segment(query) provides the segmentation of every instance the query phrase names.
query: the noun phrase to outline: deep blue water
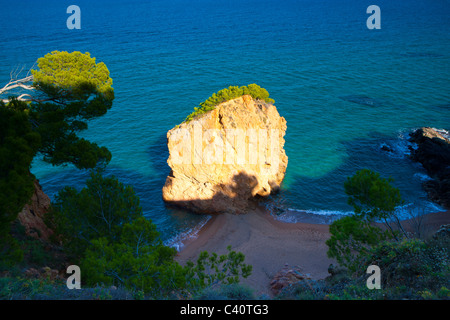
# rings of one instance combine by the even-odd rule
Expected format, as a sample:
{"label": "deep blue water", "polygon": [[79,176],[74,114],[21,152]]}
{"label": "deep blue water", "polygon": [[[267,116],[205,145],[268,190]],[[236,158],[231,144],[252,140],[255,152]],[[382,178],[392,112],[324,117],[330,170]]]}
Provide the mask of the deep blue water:
{"label": "deep blue water", "polygon": [[[157,224],[166,240],[203,222],[204,217],[165,207],[161,199],[161,189],[169,170],[167,163],[166,132],[184,119],[197,104],[224,87],[257,83],[270,92],[281,115],[286,118],[288,127],[285,148],[290,161],[281,193],[272,200],[275,204],[288,208],[326,214],[350,211],[342,186],[345,178],[364,166],[377,171],[385,177],[393,177],[409,207],[419,207],[428,212],[440,209],[427,201],[420,182],[426,178],[424,170],[405,156],[407,133],[420,126],[450,129],[450,0],[375,1],[355,0],[261,0],[209,1],[205,0],[99,1],[1,1],[0,24],[0,84],[8,82],[10,71],[20,65],[32,66],[36,59],[53,50],[88,52],[108,66],[113,79],[116,98],[112,109],[104,116],[91,122],[83,136],[109,148],[114,155],[106,174],[115,174],[124,183],[133,185],[140,197],[145,214]],[[82,187],[88,174],[70,167],[52,167],[36,159],[31,169],[51,197],[65,185]],[[81,30],[68,30],[66,7],[76,3],[81,9]],[[381,8],[381,30],[368,30],[366,8],[374,3]],[[384,143],[396,149],[395,154],[380,152]]]}

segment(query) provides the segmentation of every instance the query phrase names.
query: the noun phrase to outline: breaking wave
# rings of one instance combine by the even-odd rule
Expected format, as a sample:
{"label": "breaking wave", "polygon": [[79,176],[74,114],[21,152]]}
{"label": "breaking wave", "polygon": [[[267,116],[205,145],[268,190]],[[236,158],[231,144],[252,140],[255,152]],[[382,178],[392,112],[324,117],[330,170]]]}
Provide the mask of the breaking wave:
{"label": "breaking wave", "polygon": [[195,226],[194,227],[187,230],[179,233],[175,236],[165,241],[164,240],[164,245],[167,246],[175,248],[178,252],[184,247],[184,242],[188,240],[196,239],[198,236],[199,231],[202,229],[211,218],[211,216],[207,215],[206,215],[204,219],[203,219]]}

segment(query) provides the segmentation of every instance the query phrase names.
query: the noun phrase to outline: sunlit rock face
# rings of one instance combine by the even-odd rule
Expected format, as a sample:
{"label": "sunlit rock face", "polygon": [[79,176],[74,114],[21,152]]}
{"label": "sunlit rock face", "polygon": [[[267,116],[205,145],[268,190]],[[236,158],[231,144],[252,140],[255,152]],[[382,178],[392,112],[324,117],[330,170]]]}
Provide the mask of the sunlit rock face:
{"label": "sunlit rock face", "polygon": [[187,123],[185,122],[167,132],[169,155],[168,163],[173,172],[168,176],[162,191],[164,201],[201,213],[246,213],[254,204],[254,196],[266,196],[278,190],[284,178],[288,160],[284,148],[286,127],[286,120],[280,116],[275,106],[261,101],[256,101],[250,96],[246,95],[218,105],[215,109],[194,119]]}

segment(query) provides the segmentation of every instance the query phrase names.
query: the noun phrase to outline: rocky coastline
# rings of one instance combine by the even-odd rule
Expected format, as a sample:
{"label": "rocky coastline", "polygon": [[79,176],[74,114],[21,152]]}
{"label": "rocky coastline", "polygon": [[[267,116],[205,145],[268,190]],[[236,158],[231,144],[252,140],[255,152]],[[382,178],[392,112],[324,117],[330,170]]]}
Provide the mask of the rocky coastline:
{"label": "rocky coastline", "polygon": [[450,140],[448,139],[436,129],[428,127],[424,127],[416,130],[410,134],[410,141],[416,144],[418,148],[411,148],[411,159],[422,164],[428,174],[432,179],[424,182],[423,187],[427,193],[430,200],[437,203],[447,209],[450,209]]}

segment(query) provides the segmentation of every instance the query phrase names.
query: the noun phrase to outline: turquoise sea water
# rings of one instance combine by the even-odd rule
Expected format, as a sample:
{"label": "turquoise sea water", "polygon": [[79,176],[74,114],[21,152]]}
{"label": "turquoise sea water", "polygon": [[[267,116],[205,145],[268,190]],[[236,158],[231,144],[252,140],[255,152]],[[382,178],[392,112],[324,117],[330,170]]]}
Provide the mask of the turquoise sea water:
{"label": "turquoise sea water", "polygon": [[[320,214],[347,213],[350,209],[342,187],[345,178],[361,168],[369,168],[394,178],[409,208],[420,208],[428,212],[440,209],[427,201],[420,184],[427,177],[422,167],[406,158],[408,132],[423,125],[450,130],[450,0],[375,1],[355,0],[261,0],[209,1],[205,0],[95,1],[32,1],[8,2],[1,0],[0,25],[0,85],[8,81],[10,71],[20,65],[31,67],[36,59],[53,50],[88,52],[108,66],[113,79],[116,98],[112,109],[104,116],[92,122],[83,136],[109,148],[114,156],[106,172],[118,176],[122,182],[133,185],[140,197],[145,214],[155,222],[167,241],[204,223],[205,217],[166,207],[161,198],[161,189],[169,170],[167,163],[166,132],[185,118],[197,104],[224,87],[256,83],[269,90],[281,115],[286,118],[288,127],[285,148],[290,161],[281,193],[271,200],[276,206]],[[82,187],[89,173],[70,167],[53,167],[36,159],[31,170],[40,180],[45,192],[52,197],[65,185]],[[373,3],[381,7],[381,30],[368,30],[366,8]],[[67,30],[67,6],[75,4],[81,8],[81,30]],[[380,150],[385,143],[396,151],[391,154]],[[290,220],[302,217],[291,213]]]}

